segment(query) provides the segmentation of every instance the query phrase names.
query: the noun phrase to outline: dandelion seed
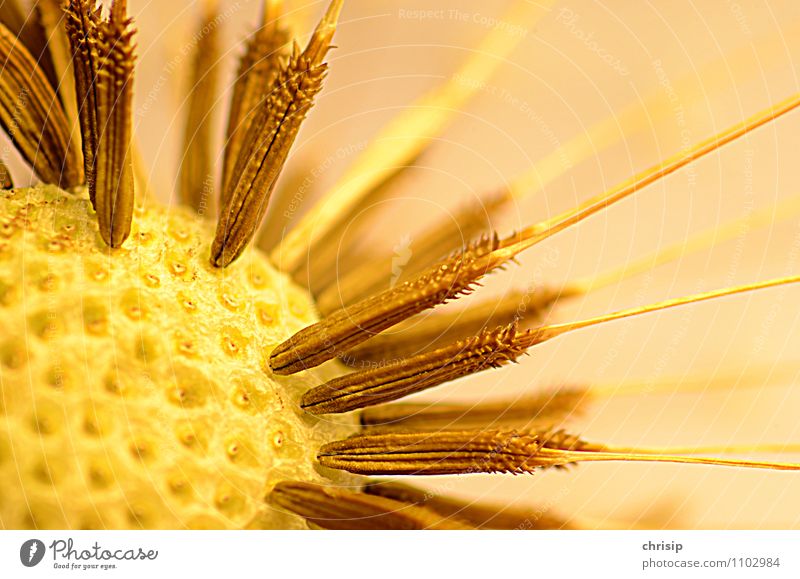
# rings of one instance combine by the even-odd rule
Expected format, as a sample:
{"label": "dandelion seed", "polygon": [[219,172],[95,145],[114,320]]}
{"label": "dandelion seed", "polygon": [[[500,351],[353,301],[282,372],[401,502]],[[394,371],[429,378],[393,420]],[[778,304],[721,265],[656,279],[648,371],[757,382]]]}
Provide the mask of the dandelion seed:
{"label": "dandelion seed", "polygon": [[[437,225],[398,247],[391,286],[383,274],[353,265],[362,249],[349,245],[339,261],[336,245],[354,212],[402,187],[408,169],[502,64],[522,37],[495,27],[454,75],[402,113],[363,150],[338,183],[313,206],[268,205],[301,125],[321,89],[343,1],[333,0],[302,51],[291,36],[281,0],[265,0],[259,27],[249,40],[234,81],[220,176],[211,174],[214,139],[208,123],[216,87],[216,4],[201,20],[204,32],[192,60],[196,91],[191,95],[181,185],[182,206],[166,208],[152,196],[134,205],[134,185],[143,194],[150,189],[132,137],[131,107],[135,62],[134,29],[124,0],[115,0],[107,12],[93,0],[69,0],[62,20],[56,0],[41,0],[30,17],[17,1],[0,8],[0,122],[43,184],[15,190],[6,165],[0,164],[0,391],[0,524],[6,528],[322,528],[345,529],[589,528],[601,525],[580,513],[552,513],[547,502],[528,510],[459,500],[396,483],[361,476],[522,473],[592,461],[665,462],[795,471],[798,463],[718,456],[798,452],[798,443],[652,448],[592,443],[562,430],[594,399],[765,386],[796,379],[795,365],[730,376],[574,385],[471,404],[405,402],[404,397],[512,361],[544,341],[616,320],[800,281],[792,276],[693,295],[573,322],[548,323],[549,308],[738,235],[742,222],[753,228],[800,213],[795,197],[595,277],[557,286],[543,285],[460,310],[414,317],[477,290],[483,276],[502,268],[522,252],[799,106],[797,95],[655,166],[561,214],[499,238],[490,223],[503,208],[569,172],[564,155],[577,162],[643,128],[664,96],[657,95],[597,123],[545,156],[480,206],[468,205],[456,212],[458,224]],[[250,245],[267,210],[285,207],[302,216],[289,232],[262,232],[257,245],[270,250],[274,264]],[[532,24],[548,13],[551,3],[514,2],[505,22]],[[205,217],[204,198],[217,181],[220,211],[216,224]],[[703,69],[717,86],[727,86],[727,61],[721,58]],[[341,375],[342,365],[320,365],[337,357],[367,369]],[[768,60],[780,61],[785,47],[779,42]],[[316,295],[324,316],[318,320],[311,295]],[[268,226],[292,220],[267,216]],[[341,412],[336,421],[313,416]]]}
{"label": "dandelion seed", "polygon": [[570,332],[621,319],[742,293],[800,282],[800,275],[708,292],[629,309],[581,321],[544,326],[520,333],[516,320],[507,326],[485,331],[466,340],[381,367],[344,375],[311,390],[303,396],[301,406],[311,413],[340,413],[392,401],[431,388],[460,377],[497,367],[516,360],[531,347]]}
{"label": "dandelion seed", "polygon": [[749,447],[682,449],[632,449],[589,443],[562,431],[546,430],[528,432],[511,430],[414,432],[410,433],[364,434],[324,445],[318,455],[322,465],[362,475],[434,475],[492,473],[529,474],[539,469],[564,467],[577,462],[594,461],[627,461],[666,462],[781,470],[800,470],[800,464],[693,456],[697,453],[752,450],[757,452],[788,451],[787,445],[756,445]]}

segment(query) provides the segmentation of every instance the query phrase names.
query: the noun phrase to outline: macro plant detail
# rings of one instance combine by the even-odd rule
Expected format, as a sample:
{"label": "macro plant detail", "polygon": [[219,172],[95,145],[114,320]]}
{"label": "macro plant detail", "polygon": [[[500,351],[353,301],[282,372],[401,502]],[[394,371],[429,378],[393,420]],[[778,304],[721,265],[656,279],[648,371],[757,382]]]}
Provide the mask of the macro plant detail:
{"label": "macro plant detail", "polygon": [[[569,385],[489,402],[428,404],[404,398],[474,374],[486,380],[548,341],[620,320],[800,283],[800,273],[702,292],[578,320],[553,322],[550,313],[565,304],[736,236],[742,222],[729,222],[599,276],[560,284],[537,284],[499,299],[481,299],[481,283],[527,251],[605,211],[701,159],[725,154],[725,146],[797,112],[800,95],[793,95],[759,111],[566,210],[513,231],[498,231],[487,223],[504,208],[540,189],[543,178],[539,165],[485,197],[484,203],[461,206],[455,220],[421,231],[418,251],[404,257],[402,271],[383,272],[342,241],[350,219],[370,204],[391,196],[405,169],[421,157],[521,40],[506,28],[492,28],[455,74],[398,114],[360,154],[346,174],[284,234],[276,216],[291,195],[279,182],[302,126],[324,89],[344,0],[331,0],[306,42],[300,42],[286,13],[289,1],[263,0],[261,20],[241,50],[226,121],[224,149],[214,150],[212,113],[222,80],[213,70],[220,52],[213,24],[221,7],[208,2],[192,63],[177,207],[163,206],[151,193],[136,148],[132,115],[136,73],[136,25],[124,0],[104,6],[93,0],[42,0],[29,7],[17,0],[0,6],[0,123],[41,183],[15,189],[7,166],[0,167],[0,519],[3,528],[272,528],[395,529],[582,528],[592,523],[581,517],[463,501],[405,483],[410,478],[487,473],[533,475],[541,470],[578,468],[582,462],[644,462],[797,471],[800,463],[731,456],[797,451],[797,442],[660,448],[585,440],[566,419],[584,410],[587,400],[617,395],[618,389]],[[503,21],[531,28],[553,10],[554,3],[517,0]],[[800,216],[800,203],[794,198],[747,220],[751,227]],[[608,126],[600,122],[566,146],[583,152],[599,134],[609,141]],[[213,203],[204,178],[221,158]],[[448,304],[464,300],[476,305],[455,315]],[[623,112],[623,126],[640,113]]]}

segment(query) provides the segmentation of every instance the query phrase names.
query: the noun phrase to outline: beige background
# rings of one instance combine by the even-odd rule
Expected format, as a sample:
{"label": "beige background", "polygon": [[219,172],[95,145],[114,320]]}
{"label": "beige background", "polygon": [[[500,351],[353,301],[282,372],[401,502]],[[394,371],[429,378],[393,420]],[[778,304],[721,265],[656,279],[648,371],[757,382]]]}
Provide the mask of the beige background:
{"label": "beige background", "polygon": [[[371,209],[364,217],[374,221],[372,242],[388,251],[409,234],[412,252],[416,226],[498,186],[591,125],[655,94],[659,100],[641,131],[628,134],[614,147],[599,146],[588,158],[570,159],[573,169],[504,216],[499,230],[508,231],[571,206],[669,155],[798,91],[800,4],[794,1],[690,1],[656,2],[567,0],[557,5],[525,39],[478,97],[466,108],[410,174],[396,200]],[[671,445],[800,441],[800,391],[769,376],[771,369],[793,372],[800,358],[800,288],[786,288],[655,315],[572,334],[537,348],[517,366],[475,376],[426,394],[425,399],[495,397],[565,383],[611,384],[671,376],[741,376],[748,371],[764,377],[764,387],[711,393],[626,396],[594,404],[572,427],[588,439],[623,445]],[[318,194],[333,182],[353,156],[339,152],[362,144],[403,105],[446,78],[488,30],[482,16],[500,18],[508,2],[351,0],[346,3],[331,62],[330,79],[299,138],[289,163],[297,171],[325,168],[313,184]],[[522,286],[537,274],[554,283],[603,271],[710,226],[799,193],[800,114],[795,112],[526,254],[517,266],[491,278],[481,295]],[[589,464],[565,471],[515,477],[475,476],[434,481],[434,487],[459,495],[542,506],[608,524],[632,524],[644,516],[648,525],[719,527],[800,527],[800,475],[789,473],[669,465]],[[131,10],[140,24],[136,124],[152,179],[163,198],[170,196],[176,182],[188,58],[182,56],[200,12],[200,3],[131,0]],[[571,320],[661,299],[800,271],[800,223],[794,219],[689,257],[556,310],[558,320]],[[258,0],[221,0],[225,19],[225,78],[230,80],[241,37],[258,18]],[[305,35],[322,2],[286,1]],[[402,16],[416,9],[443,10],[442,16],[424,20]],[[615,68],[603,61],[598,50],[620,63]],[[219,103],[220,136],[226,97]],[[450,17],[455,8],[467,21]]]}

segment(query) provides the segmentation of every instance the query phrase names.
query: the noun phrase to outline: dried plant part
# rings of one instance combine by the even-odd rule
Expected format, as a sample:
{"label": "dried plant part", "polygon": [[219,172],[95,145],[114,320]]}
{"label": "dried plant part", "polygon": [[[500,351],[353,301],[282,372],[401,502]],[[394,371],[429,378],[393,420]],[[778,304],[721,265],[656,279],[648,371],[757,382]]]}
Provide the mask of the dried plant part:
{"label": "dried plant part", "polygon": [[85,172],[91,202],[96,208],[94,178],[95,159],[98,141],[96,82],[99,65],[99,57],[96,46],[99,42],[99,27],[101,20],[101,8],[89,3],[90,0],[71,0],[65,11],[65,26],[70,43],[72,54],[73,70],[82,140],[82,148]]}
{"label": "dried plant part", "polygon": [[570,332],[625,318],[742,293],[800,282],[800,276],[792,276],[702,293],[620,311],[580,321],[544,326],[520,333],[516,320],[507,326],[482,332],[472,337],[435,350],[378,367],[343,375],[309,391],[302,398],[301,405],[307,412],[314,414],[346,412],[392,401],[426,390],[457,378],[500,366],[514,361],[531,347]]}
{"label": "dried plant part", "polygon": [[222,175],[222,191],[221,205],[225,203],[227,194],[232,188],[230,180],[247,134],[260,107],[264,106],[272,90],[277,88],[275,82],[289,56],[289,32],[280,20],[283,0],[264,0],[261,25],[248,40],[245,51],[240,60],[236,78],[233,84],[233,90],[227,126]]}
{"label": "dried plant part", "polygon": [[268,204],[270,196],[301,125],[321,88],[328,66],[322,63],[330,47],[344,0],[333,0],[303,52],[295,45],[294,52],[287,65],[283,67],[275,82],[276,86],[264,105],[259,108],[247,133],[229,183],[228,191],[223,194],[216,234],[211,251],[211,263],[217,267],[225,267],[237,258],[255,235]]}
{"label": "dried plant part", "polygon": [[72,48],[74,73],[79,105],[79,116],[83,141],[84,163],[90,197],[97,213],[101,237],[112,248],[120,247],[130,233],[133,209],[134,187],[131,146],[133,77],[135,60],[133,38],[135,32],[132,21],[126,14],[126,0],[114,0],[108,20],[101,17],[102,7],[93,0],[70,0],[66,15],[66,26]]}
{"label": "dried plant part", "polygon": [[512,398],[471,404],[447,403],[393,403],[367,408],[360,413],[360,423],[371,432],[378,430],[417,431],[448,429],[482,429],[502,427],[527,427],[533,424],[553,424],[580,413],[584,405],[593,398],[594,392],[588,388],[565,387],[555,390]]}
{"label": "dried plant part", "polygon": [[341,356],[340,360],[353,368],[366,367],[416,355],[443,347],[457,340],[464,340],[485,330],[491,330],[499,326],[507,326],[516,320],[526,326],[542,321],[555,301],[571,297],[563,292],[544,287],[525,291],[514,291],[499,299],[488,298],[454,312],[433,313],[422,319],[415,317],[395,326],[391,332],[384,332],[370,339]]}
{"label": "dried plant part", "polygon": [[461,312],[434,314],[424,319],[412,318],[352,349],[340,358],[353,368],[368,367],[373,363],[382,363],[432,350],[458,339],[464,339],[483,330],[525,319],[528,324],[541,320],[554,303],[590,293],[652,270],[657,267],[740,236],[746,232],[794,218],[800,213],[800,197],[791,197],[771,206],[711,228],[598,276],[568,282],[561,290],[544,287],[533,287],[524,292],[516,291],[498,301],[489,299],[470,305]]}
{"label": "dried plant part", "polygon": [[581,528],[571,521],[545,507],[516,508],[505,505],[490,505],[479,503],[467,503],[430,491],[424,491],[410,485],[392,482],[378,481],[363,487],[366,493],[420,506],[435,512],[443,518],[464,520],[478,529],[519,530],[568,530]]}
{"label": "dried plant part", "polygon": [[357,368],[415,355],[458,339],[464,339],[483,330],[509,324],[514,320],[528,319],[530,323],[541,320],[553,304],[616,284],[629,278],[652,270],[657,267],[740,236],[745,232],[772,225],[778,222],[794,218],[800,213],[800,197],[791,197],[760,210],[711,228],[600,275],[569,282],[560,290],[544,287],[532,287],[523,292],[515,291],[500,300],[488,299],[454,313],[433,314],[423,320],[412,318],[396,326],[392,332],[385,332],[352,349],[340,359],[347,364]]}
{"label": "dried plant part", "polygon": [[[364,259],[350,268],[343,268],[344,274],[336,278],[334,283],[317,296],[317,304],[320,311],[325,315],[385,289],[392,285],[409,279],[427,267],[452,253],[465,247],[474,239],[491,232],[490,221],[511,199],[509,192],[505,190],[487,196],[481,201],[467,204],[457,210],[452,217],[441,220],[414,237],[414,251],[409,260],[404,266],[400,277],[394,278],[391,267],[391,258],[382,264],[379,258]],[[335,252],[337,246],[333,245]]]}
{"label": "dried plant part", "polygon": [[[501,195],[490,198],[485,213],[490,214],[499,210],[510,201],[523,199],[542,192],[549,185],[588,158],[619,144],[623,140],[651,127],[654,122],[670,112],[668,97],[660,88],[643,101],[638,100],[627,107],[599,121],[534,163],[531,169],[512,180]],[[348,262],[353,267],[339,267],[336,273],[343,272],[338,278],[326,279],[324,292],[320,293],[310,283],[325,275],[322,265],[336,263],[338,246],[336,235],[331,235],[325,244],[320,243],[309,258],[320,263],[319,267],[313,267],[314,279],[301,280],[314,291],[321,312],[327,313],[388,287],[389,270],[374,266],[366,257]],[[416,240],[417,250],[403,272],[406,277],[420,270],[417,266],[428,265],[454,249],[453,242],[458,244],[477,236],[482,230],[472,230],[470,226],[476,217],[484,217],[480,212],[469,212],[469,205],[453,219],[443,220]],[[719,59],[705,65],[699,74],[694,74],[678,79],[673,86],[677,94],[698,92],[691,90],[699,78],[703,78],[703,94],[707,95],[711,88],[721,90],[728,83],[723,60]],[[769,57],[763,64],[777,60],[780,47],[770,35],[759,39],[756,43]],[[759,61],[742,52],[737,52],[733,61],[751,65],[738,72],[754,75],[763,69],[755,66]],[[463,223],[465,227],[454,233],[449,226],[459,227]],[[315,253],[322,253],[324,257],[315,260]]]}
{"label": "dried plant part", "polygon": [[[530,432],[510,430],[417,432],[356,435],[350,438],[324,445],[318,455],[321,465],[363,475],[440,475],[490,473],[529,474],[544,468],[561,467],[584,461],[630,461],[683,463],[781,470],[800,470],[800,464],[697,456],[713,449],[639,449],[621,448],[586,442],[561,430],[544,430]],[[765,452],[791,450],[787,445],[754,445],[751,450]],[[734,447],[722,447],[714,450],[721,452],[744,452],[746,448]]]}
{"label": "dried plant part", "polygon": [[501,266],[510,254],[496,251],[499,242],[498,238],[485,238],[441,264],[425,272],[414,280],[407,282],[329,315],[320,322],[302,330],[280,345],[270,355],[270,366],[276,374],[290,374],[318,365],[342,354],[380,332],[418,313],[472,290],[475,282],[488,272]]}
{"label": "dried plant part", "polygon": [[52,47],[49,42],[48,31],[42,22],[39,4],[43,4],[47,0],[37,0],[32,6],[27,2],[20,0],[3,0],[0,4],[0,23],[6,26],[13,35],[24,45],[47,79],[54,90],[58,90],[59,82],[59,77],[53,62],[51,52]]}
{"label": "dried plant part", "polygon": [[70,146],[70,134],[68,122],[62,106],[50,83],[29,52],[5,26],[0,25],[0,58],[3,64],[0,74],[0,122],[18,150],[42,180],[68,188],[79,185],[83,180],[83,172],[75,149]]}
{"label": "dried plant part", "polygon": [[310,390],[302,397],[301,406],[310,414],[341,413],[396,400],[455,379],[514,361],[525,352],[525,348],[518,345],[518,333],[516,321],[508,326],[485,331],[466,340],[456,342],[448,346],[382,366],[346,374]]}
{"label": "dried plant part", "polygon": [[214,169],[214,110],[219,86],[218,62],[220,58],[219,39],[219,12],[216,0],[207,0],[204,5],[204,14],[195,36],[198,40],[195,46],[191,68],[190,85],[183,138],[183,156],[179,172],[181,201],[191,207],[201,215],[207,214],[215,180]]}
{"label": "dried plant part", "polygon": [[800,106],[800,93],[743,121],[687,150],[681,151],[666,161],[638,174],[619,185],[559,215],[526,228],[493,244],[480,243],[425,270],[415,279],[365,299],[330,315],[324,320],[302,330],[278,346],[270,355],[270,366],[276,374],[290,374],[316,366],[338,356],[380,332],[410,317],[469,291],[483,276],[507,263],[523,251],[576,224],[643,189],[649,185],[744,135]]}
{"label": "dried plant part", "polygon": [[[454,116],[490,77],[504,59],[525,36],[521,34],[511,34],[503,27],[495,27],[453,76],[446,83],[426,94],[400,114],[374,138],[371,145],[356,161],[332,188],[331,193],[306,214],[272,255],[272,261],[285,271],[296,273],[303,269],[306,258],[317,247],[330,242],[329,235],[342,221],[346,221],[363,198],[399,167],[406,166],[451,122]],[[510,26],[533,27],[539,19],[549,13],[550,0],[544,2],[532,3],[516,1],[509,12],[501,20]]]}
{"label": "dried plant part", "polygon": [[[453,223],[443,221],[414,239],[420,246],[395,284],[375,268],[351,266],[369,250],[350,229],[353,211],[394,190],[410,164],[423,151],[523,36],[498,27],[456,76],[395,121],[306,220],[321,224],[319,230],[291,233],[283,261],[284,227],[261,238],[296,280],[308,273],[307,285],[332,315],[289,338],[288,333],[315,319],[312,301],[255,253],[221,273],[195,263],[214,233],[187,208],[136,207],[140,228],[131,251],[113,252],[97,262],[97,234],[113,246],[131,225],[124,201],[133,201],[132,171],[140,192],[148,188],[130,141],[131,32],[124,1],[116,0],[107,21],[95,0],[71,0],[67,10],[68,39],[59,31],[58,0],[39,0],[26,31],[20,0],[0,5],[0,20],[22,35],[14,47],[53,62],[52,71],[31,67],[7,79],[25,88],[34,73],[53,96],[37,113],[43,128],[57,106],[70,128],[72,104],[89,158],[84,165],[76,148],[61,158],[44,148],[36,154],[86,174],[100,227],[87,212],[83,187],[66,194],[53,185],[3,192],[0,213],[0,319],[13,333],[0,347],[10,450],[27,461],[3,461],[2,521],[38,527],[91,526],[192,527],[310,525],[329,528],[592,528],[587,518],[461,502],[395,483],[369,482],[330,469],[386,475],[500,472],[522,473],[586,461],[650,461],[800,470],[800,464],[718,458],[710,455],[797,451],[800,445],[748,445],[659,449],[593,444],[556,429],[595,398],[771,385],[777,373],[770,367],[759,376],[717,376],[701,381],[604,384],[463,404],[386,403],[453,379],[512,361],[535,345],[579,329],[673,307],[800,281],[794,276],[666,301],[574,322],[549,324],[543,313],[568,296],[582,295],[734,236],[740,231],[800,212],[794,199],[692,238],[596,278],[573,281],[558,290],[545,286],[462,310],[421,313],[472,291],[486,274],[501,268],[527,249],[798,106],[798,95],[656,166],[566,212],[501,239],[490,230],[493,215],[509,203],[541,190],[588,156],[650,126],[650,115],[673,115],[672,91],[664,91],[615,113],[546,155],[489,201],[490,209],[465,206]],[[262,24],[244,54],[234,92],[220,196],[227,225],[217,227],[217,265],[226,265],[251,238],[269,200],[300,121],[326,71],[323,63],[343,2],[334,0],[306,50],[285,54],[287,17],[278,22],[281,0],[265,0]],[[290,374],[338,356],[365,369],[336,379],[333,366],[305,376],[264,382],[265,352],[255,345],[284,340],[268,360],[278,373]],[[88,382],[51,353],[70,359],[73,337],[87,332],[93,340],[74,345],[92,361]],[[130,371],[176,355],[183,371],[137,380]],[[188,152],[204,168],[184,177],[208,182],[210,133],[202,126],[202,151]],[[504,23],[545,13],[550,5],[520,0]],[[74,283],[83,275],[88,294],[119,288],[117,300],[76,300]],[[334,421],[305,415],[296,407],[298,392],[324,381],[301,399],[309,413],[361,411]],[[198,126],[211,108],[214,90],[209,85],[196,96]],[[57,85],[74,56],[77,101],[68,85]],[[77,430],[60,420],[62,403],[75,406],[67,415],[80,417]],[[18,95],[0,80],[1,100],[10,111]],[[729,69],[715,62],[715,85],[728,87]],[[85,394],[94,379],[100,396],[86,414]],[[132,352],[121,371],[117,359],[103,361],[104,352]],[[144,467],[149,455],[155,469],[117,469],[134,458]],[[24,283],[36,284],[24,295],[43,300],[41,309],[19,295]],[[91,451],[100,439],[108,451],[99,463]],[[120,411],[135,430],[112,428]],[[60,501],[79,486],[88,500]],[[58,472],[63,457],[70,457],[73,474]],[[180,469],[166,471],[161,467],[180,454]],[[125,483],[122,495],[107,486],[115,478]],[[91,367],[95,362],[112,368],[110,377]],[[108,458],[114,460],[111,478],[103,471]],[[332,285],[342,268],[355,271]],[[42,260],[13,259],[20,251]],[[109,508],[93,509],[99,495]],[[212,45],[201,56],[214,62]],[[148,335],[127,332],[132,323]],[[0,164],[0,186],[8,183]],[[778,377],[794,381],[796,371]]]}
{"label": "dried plant part", "polygon": [[437,512],[411,503],[336,487],[300,482],[291,482],[287,481],[276,484],[269,497],[270,501],[277,506],[306,518],[309,522],[326,529],[343,530],[464,530],[473,528],[455,517],[440,516]]}
{"label": "dried plant part", "polygon": [[603,193],[560,215],[521,230],[516,237],[512,236],[504,240],[502,247],[517,246],[519,251],[532,246],[580,222],[648,186],[749,133],[762,126],[800,107],[800,94],[796,94],[762,111],[716,135],[712,136],[689,148],[681,151],[664,161],[628,179],[611,190]]}

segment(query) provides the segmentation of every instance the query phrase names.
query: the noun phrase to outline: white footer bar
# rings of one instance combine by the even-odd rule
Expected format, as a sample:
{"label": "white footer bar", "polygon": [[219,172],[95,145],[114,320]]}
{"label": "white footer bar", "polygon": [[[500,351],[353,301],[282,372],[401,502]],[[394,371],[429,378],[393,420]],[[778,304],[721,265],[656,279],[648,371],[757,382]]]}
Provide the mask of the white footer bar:
{"label": "white footer bar", "polygon": [[4,531],[0,533],[0,577],[108,577],[113,579],[151,577],[317,577],[321,579],[365,577],[497,577],[662,577],[800,577],[800,531],[580,531],[546,532],[541,531],[477,532],[261,532],[257,531],[137,532],[92,531],[68,532]]}

